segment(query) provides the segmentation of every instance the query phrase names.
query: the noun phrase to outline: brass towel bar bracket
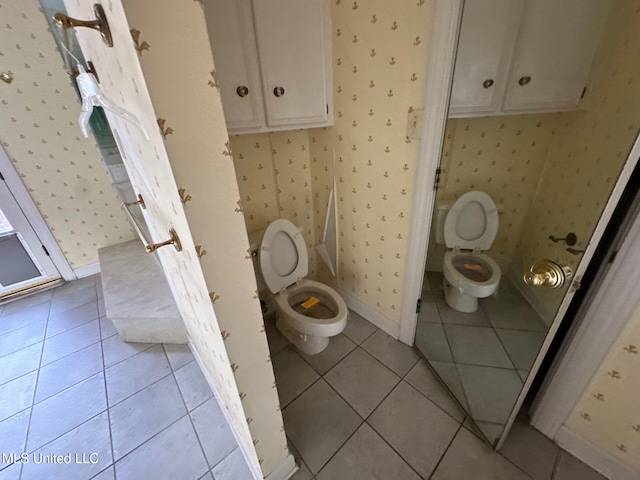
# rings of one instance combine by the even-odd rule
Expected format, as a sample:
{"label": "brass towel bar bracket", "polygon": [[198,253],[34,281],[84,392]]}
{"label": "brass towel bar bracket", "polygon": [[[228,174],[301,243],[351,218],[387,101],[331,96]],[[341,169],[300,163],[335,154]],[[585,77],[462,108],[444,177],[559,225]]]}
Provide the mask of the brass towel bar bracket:
{"label": "brass towel bar bracket", "polygon": [[169,234],[170,238],[166,241],[155,243],[148,241],[136,219],[130,211],[130,207],[138,205],[142,208],[146,208],[145,202],[141,195],[138,195],[138,200],[134,202],[121,203],[121,206],[127,215],[134,229],[145,246],[145,251],[151,253],[164,246],[173,245],[175,249],[179,252],[183,249],[181,243],[176,231],[172,228],[169,229]]}
{"label": "brass towel bar bracket", "polygon": [[137,201],[124,203],[124,204],[127,208],[131,206],[134,206],[139,205],[142,209],[146,209],[146,206],[143,198],[139,193],[137,196],[138,200]]}
{"label": "brass towel bar bracket", "polygon": [[66,46],[68,49],[70,46],[68,40],[68,31],[70,28],[83,27],[89,28],[100,32],[105,43],[108,47],[113,47],[113,40],[107,17],[102,5],[98,4],[94,4],[94,13],[96,17],[94,20],[81,20],[70,17],[63,13],[59,12],[54,15],[54,19],[57,25],[63,29]]}

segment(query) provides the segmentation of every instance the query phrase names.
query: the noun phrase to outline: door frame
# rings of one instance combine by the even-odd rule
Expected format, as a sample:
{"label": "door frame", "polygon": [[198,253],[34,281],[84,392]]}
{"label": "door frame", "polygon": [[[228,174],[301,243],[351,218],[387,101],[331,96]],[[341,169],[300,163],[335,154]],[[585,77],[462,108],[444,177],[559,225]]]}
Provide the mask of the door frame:
{"label": "door frame", "polygon": [[76,276],[32,198],[17,172],[4,148],[0,144],[0,171],[8,188],[36,234],[49,253],[49,257],[64,280],[69,281],[77,279]]}
{"label": "door frame", "polygon": [[407,260],[405,269],[399,340],[410,346],[414,343],[417,320],[416,305],[421,296],[421,290],[427,258],[427,248],[429,241],[436,191],[433,186],[441,155],[447,119],[457,44],[464,0],[436,0],[435,4],[431,42],[427,59],[427,75],[424,102],[426,106],[418,156],[415,188],[412,205],[412,212],[408,238]]}
{"label": "door frame", "polygon": [[[431,44],[427,61],[428,70],[424,104],[428,106],[425,110],[424,124],[420,143],[412,215],[408,239],[408,249],[404,285],[399,339],[410,346],[414,344],[417,321],[416,304],[421,295],[435,199],[434,179],[440,160],[449,102],[455,56],[464,0],[436,0]],[[572,279],[572,284],[560,305],[512,411],[503,433],[497,444],[496,450],[502,446],[540,366],[565,315],[581,279],[591,260],[598,244],[637,162],[640,153],[638,137],[612,191]]]}
{"label": "door frame", "polygon": [[[640,307],[640,301],[637,297],[637,286],[640,282],[640,271],[637,267],[637,261],[640,250],[640,217],[637,206],[627,214],[634,217],[627,229],[623,231],[619,248],[614,244],[611,248],[619,250],[607,271],[594,281],[595,290],[587,296],[577,313],[573,324],[534,401],[531,411],[531,423],[548,437],[555,438],[559,435],[564,423],[588,386],[593,376],[606,358],[611,348],[630,321],[633,315]],[[640,133],[636,140],[616,187],[630,175],[629,168],[637,163],[630,160],[640,157]],[[600,320],[607,317],[606,323]]]}

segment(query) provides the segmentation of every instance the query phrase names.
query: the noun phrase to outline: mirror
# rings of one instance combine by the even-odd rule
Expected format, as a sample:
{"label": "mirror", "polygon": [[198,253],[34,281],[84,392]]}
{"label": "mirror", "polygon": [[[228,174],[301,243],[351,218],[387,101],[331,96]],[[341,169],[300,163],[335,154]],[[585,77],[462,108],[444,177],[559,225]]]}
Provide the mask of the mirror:
{"label": "mirror", "polygon": [[[440,182],[437,189],[415,345],[490,443],[496,445],[530,374],[535,376],[534,364],[553,323],[563,321],[557,310],[566,295],[573,295],[572,278],[587,246],[600,240],[594,231],[612,191],[625,185],[615,185],[637,134],[638,92],[632,81],[636,67],[632,51],[640,40],[632,34],[635,6],[629,1],[548,2],[485,0],[465,3],[449,111],[440,165]],[[497,222],[495,237],[489,238]]]}
{"label": "mirror", "polygon": [[[119,147],[113,134],[106,115],[101,107],[95,107],[89,121],[89,125],[98,149],[112,181],[112,185],[116,191],[121,202],[128,203],[138,201],[137,196],[133,188],[122,158]],[[57,12],[66,13],[66,8],[63,0],[40,0],[42,11],[49,25],[49,29],[64,63],[65,68],[69,75],[70,81],[79,99],[80,97],[75,77],[78,73],[75,62],[62,44],[62,38],[60,31],[53,18]],[[75,37],[75,29],[69,29],[69,38],[71,54],[77,58],[85,67],[90,68]],[[149,234],[141,210],[137,208],[134,213],[139,225],[143,226],[144,232],[149,239]],[[80,114],[80,105],[78,105],[78,114]],[[77,135],[81,135],[79,130]]]}

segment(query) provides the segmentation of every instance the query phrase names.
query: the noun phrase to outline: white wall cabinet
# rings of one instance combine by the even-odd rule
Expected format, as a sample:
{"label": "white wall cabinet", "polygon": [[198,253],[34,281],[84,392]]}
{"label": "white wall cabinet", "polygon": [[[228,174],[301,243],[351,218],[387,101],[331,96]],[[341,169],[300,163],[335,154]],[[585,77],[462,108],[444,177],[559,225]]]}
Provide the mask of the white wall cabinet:
{"label": "white wall cabinet", "polygon": [[231,134],[251,133],[327,126],[333,123],[332,98],[330,6],[328,0],[272,0],[268,2],[260,0],[205,0],[205,14],[216,67],[216,78],[219,85],[228,129]]}
{"label": "white wall cabinet", "polygon": [[450,117],[550,112],[577,109],[587,83],[594,55],[598,46],[610,6],[610,0],[475,0],[465,2],[451,96]]}

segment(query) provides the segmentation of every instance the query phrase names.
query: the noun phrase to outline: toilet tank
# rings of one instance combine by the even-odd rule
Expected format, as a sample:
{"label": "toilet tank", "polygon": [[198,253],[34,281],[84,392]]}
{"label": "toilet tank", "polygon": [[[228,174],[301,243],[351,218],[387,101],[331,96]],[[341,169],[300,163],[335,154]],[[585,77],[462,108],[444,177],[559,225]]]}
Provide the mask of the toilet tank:
{"label": "toilet tank", "polygon": [[452,204],[451,202],[441,202],[436,208],[434,214],[432,231],[436,232],[435,233],[435,244],[445,244],[444,233],[444,227],[446,218]]}
{"label": "toilet tank", "polygon": [[258,291],[260,292],[267,288],[266,284],[265,284],[261,274],[258,262],[258,253],[260,246],[261,241],[264,233],[264,229],[260,229],[262,230],[255,231],[248,234],[251,253],[254,271],[257,283]]}

